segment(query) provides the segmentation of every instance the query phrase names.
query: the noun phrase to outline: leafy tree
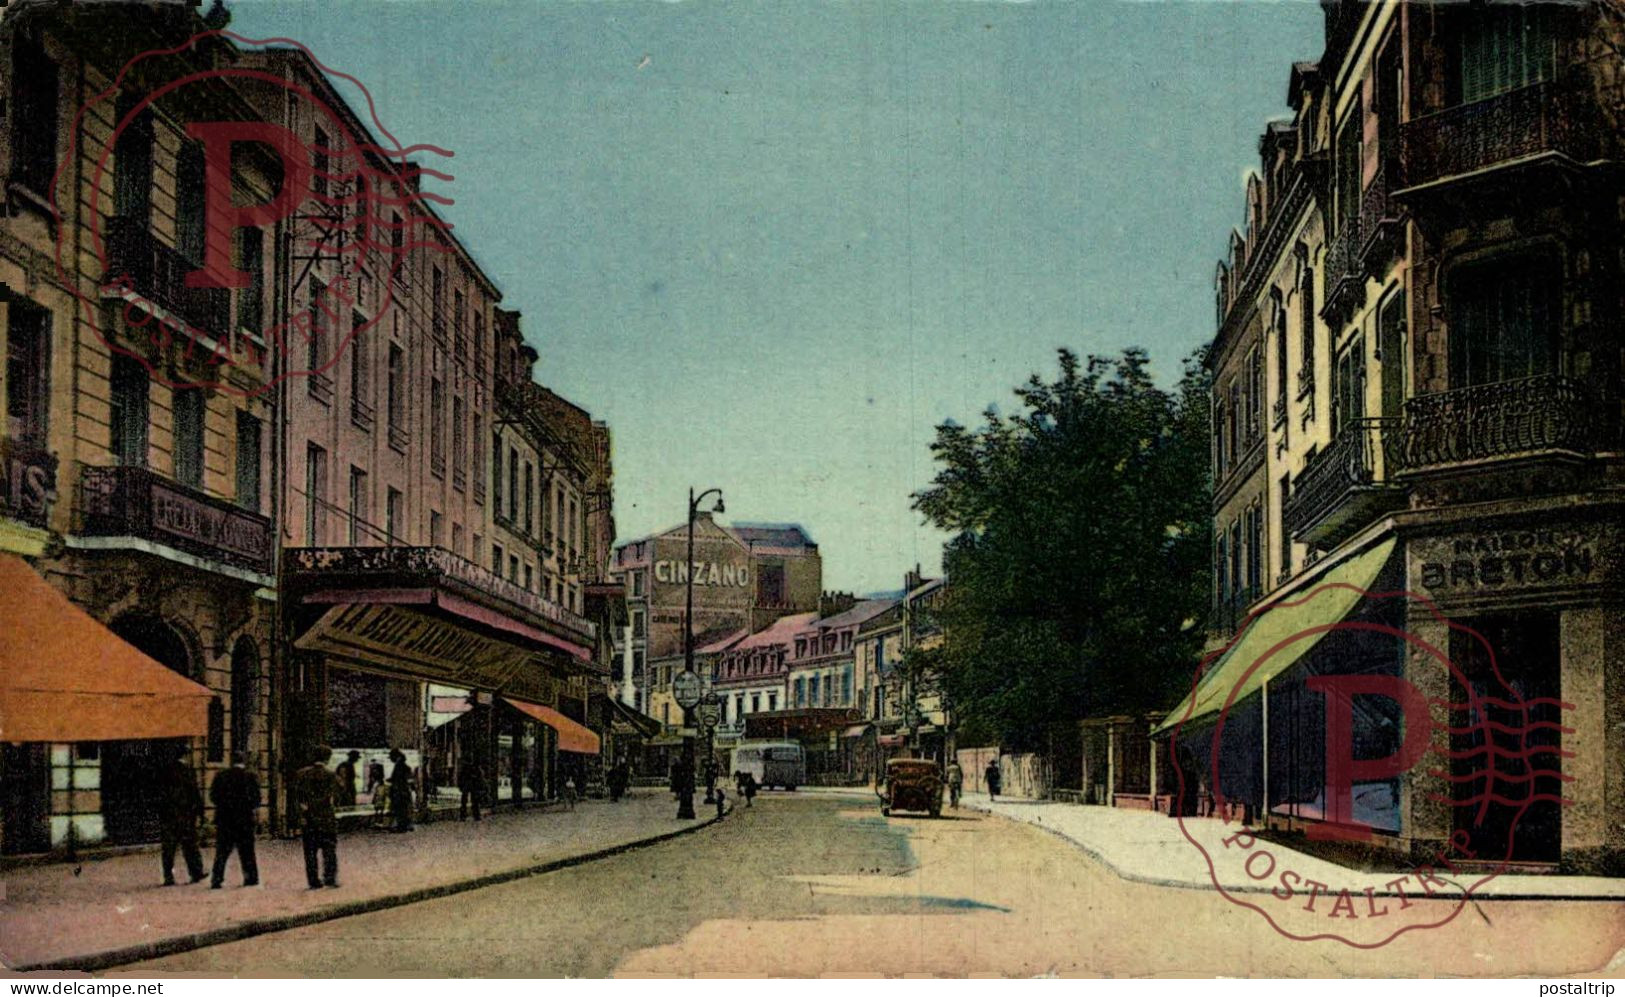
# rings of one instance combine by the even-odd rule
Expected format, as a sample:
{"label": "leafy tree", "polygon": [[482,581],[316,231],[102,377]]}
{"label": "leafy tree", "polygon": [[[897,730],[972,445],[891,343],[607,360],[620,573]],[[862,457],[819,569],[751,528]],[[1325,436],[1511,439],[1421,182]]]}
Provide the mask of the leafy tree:
{"label": "leafy tree", "polygon": [[1132,348],[1116,358],[1092,357],[1082,363],[1071,351],[1059,350],[1060,377],[1047,384],[1036,375],[1015,392],[1023,411],[1005,417],[990,407],[978,430],[944,422],[931,448],[940,466],[931,485],[912,497],[925,519],[954,535],[944,554],[951,583],[937,613],[948,635],[942,652],[941,679],[954,704],[965,743],[979,734],[1019,749],[1038,748],[1045,724],[1170,706],[1188,687],[1208,603],[1210,535],[1208,381],[1200,352],[1187,360],[1183,377],[1173,392],[1157,388],[1148,374],[1146,352]]}

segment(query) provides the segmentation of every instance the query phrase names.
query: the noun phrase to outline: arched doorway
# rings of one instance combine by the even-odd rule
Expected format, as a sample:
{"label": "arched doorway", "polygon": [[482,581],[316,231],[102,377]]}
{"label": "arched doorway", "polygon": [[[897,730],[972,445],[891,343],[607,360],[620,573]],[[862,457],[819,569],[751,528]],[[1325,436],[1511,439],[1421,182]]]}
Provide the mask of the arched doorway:
{"label": "arched doorway", "polygon": [[[100,786],[104,832],[108,841],[115,844],[137,843],[157,839],[159,830],[154,788],[161,770],[186,746],[186,739],[108,741],[102,748]],[[116,635],[158,662],[195,681],[200,674],[199,657],[193,654],[181,633],[155,615],[134,612],[116,619],[110,628]]]}
{"label": "arched doorway", "polygon": [[251,768],[254,762],[253,738],[254,734],[254,722],[258,709],[260,667],[259,652],[253,640],[244,635],[235,642],[231,658],[230,715],[230,750],[234,753],[242,753]]}

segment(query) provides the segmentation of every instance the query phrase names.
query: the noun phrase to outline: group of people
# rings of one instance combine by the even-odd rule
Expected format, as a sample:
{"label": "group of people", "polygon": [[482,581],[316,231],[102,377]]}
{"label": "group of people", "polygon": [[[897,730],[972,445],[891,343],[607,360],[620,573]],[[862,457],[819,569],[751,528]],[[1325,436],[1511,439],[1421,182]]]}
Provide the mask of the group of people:
{"label": "group of people", "polygon": [[[327,768],[333,750],[325,745],[314,748],[307,765],[296,772],[290,785],[291,817],[301,833],[308,886],[312,889],[338,886],[337,837],[337,810],[357,804],[355,765],[361,755],[353,750],[333,771]],[[215,808],[216,845],[210,887],[222,889],[228,860],[237,853],[245,888],[260,885],[255,844],[256,813],[262,801],[261,787],[242,753],[233,753],[230,767],[216,774],[210,785],[209,797]],[[205,878],[198,831],[205,807],[193,772],[181,750],[160,773],[155,801],[159,819],[163,885],[175,885],[174,866],[177,852],[183,857],[192,884]],[[394,832],[412,831],[413,774],[403,751],[394,748],[389,756],[394,768],[384,778],[381,763],[374,763],[379,779],[373,783],[369,772],[369,792],[385,788]]]}

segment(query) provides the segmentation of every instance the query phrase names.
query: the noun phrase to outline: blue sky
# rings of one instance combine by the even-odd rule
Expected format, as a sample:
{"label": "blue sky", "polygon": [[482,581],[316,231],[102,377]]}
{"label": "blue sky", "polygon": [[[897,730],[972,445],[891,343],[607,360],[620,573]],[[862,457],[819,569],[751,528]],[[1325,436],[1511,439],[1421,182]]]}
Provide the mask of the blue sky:
{"label": "blue sky", "polygon": [[1283,115],[1289,63],[1319,56],[1321,13],[1311,0],[1181,3],[934,3],[490,2],[486,0],[237,0],[232,29],[246,35],[288,35],[370,87],[382,122],[405,144],[429,142],[453,149],[450,220],[523,318],[542,380],[613,426],[618,526],[625,539],[680,522],[689,485],[724,488],[730,519],[802,522],[823,548],[826,588],[892,590],[915,562],[937,569],[942,538],[909,509],[909,493],[930,481],[933,427],[946,418],[970,423],[1034,371],[1053,372],[1055,348],[1112,353],[1132,344],[1147,348],[1165,381],[1212,331],[1211,273],[1242,213],[1242,179],[1265,121]]}

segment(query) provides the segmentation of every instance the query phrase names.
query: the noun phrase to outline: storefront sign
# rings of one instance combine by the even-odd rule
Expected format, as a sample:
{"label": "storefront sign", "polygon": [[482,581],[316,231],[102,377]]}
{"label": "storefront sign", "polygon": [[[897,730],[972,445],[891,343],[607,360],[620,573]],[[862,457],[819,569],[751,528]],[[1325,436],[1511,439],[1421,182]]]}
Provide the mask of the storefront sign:
{"label": "storefront sign", "polygon": [[251,562],[263,563],[269,560],[270,534],[264,519],[234,509],[207,503],[154,479],[151,484],[151,525],[157,530],[208,548],[237,555]]}
{"label": "storefront sign", "polygon": [[56,483],[57,457],[43,449],[7,439],[0,442],[0,515],[41,528],[47,527],[50,508],[56,497]]}
{"label": "storefront sign", "polygon": [[527,650],[408,609],[392,605],[360,604],[334,607],[294,643],[300,648],[329,653],[371,664],[393,674],[408,675],[462,687],[504,688],[534,656]]}
{"label": "storefront sign", "polygon": [[1576,529],[1536,529],[1477,533],[1416,541],[1422,589],[1456,592],[1489,589],[1513,589],[1527,586],[1582,583],[1594,580],[1600,565],[1595,537]]}
{"label": "storefront sign", "polygon": [[694,587],[714,586],[747,588],[749,584],[749,569],[744,565],[720,564],[716,562],[695,561],[690,565],[680,561],[658,560],[653,564],[656,582],[671,584],[686,584],[692,575]]}

